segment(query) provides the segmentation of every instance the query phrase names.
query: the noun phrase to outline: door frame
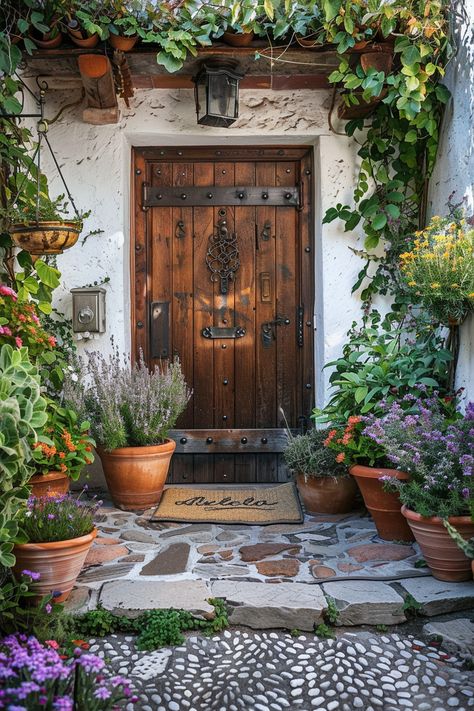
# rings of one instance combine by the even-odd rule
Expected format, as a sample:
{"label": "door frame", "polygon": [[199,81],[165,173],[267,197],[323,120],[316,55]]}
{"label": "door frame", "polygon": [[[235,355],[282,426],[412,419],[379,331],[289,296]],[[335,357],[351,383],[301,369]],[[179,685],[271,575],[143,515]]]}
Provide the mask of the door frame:
{"label": "door frame", "polygon": [[[304,413],[308,415],[315,403],[315,375],[316,371],[314,314],[315,310],[315,226],[314,222],[315,208],[315,177],[314,146],[306,144],[299,145],[241,146],[237,145],[171,146],[132,147],[131,164],[130,216],[131,226],[130,257],[130,273],[131,353],[133,361],[138,358],[137,335],[140,324],[137,314],[139,310],[146,315],[147,295],[150,289],[149,260],[147,245],[147,208],[142,208],[143,185],[147,183],[147,164],[172,160],[202,160],[218,162],[235,160],[292,162],[299,161],[301,166],[300,186],[302,201],[300,212],[299,258],[300,272],[299,288],[301,303],[307,304],[305,320],[303,326],[305,339],[311,340],[311,348],[304,348],[302,373],[308,373],[308,377],[299,384],[298,400],[305,405]],[[148,344],[148,329],[142,325],[146,333],[144,340]]]}

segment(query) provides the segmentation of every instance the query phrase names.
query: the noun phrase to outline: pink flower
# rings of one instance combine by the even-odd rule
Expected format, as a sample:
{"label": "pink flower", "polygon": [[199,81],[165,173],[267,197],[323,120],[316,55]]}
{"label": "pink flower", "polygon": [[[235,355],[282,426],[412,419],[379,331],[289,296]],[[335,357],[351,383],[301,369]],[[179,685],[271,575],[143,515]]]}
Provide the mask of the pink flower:
{"label": "pink flower", "polygon": [[49,336],[48,338],[48,342],[51,347],[55,347],[56,345],[56,340],[54,336]]}
{"label": "pink flower", "polygon": [[31,317],[35,324],[40,325],[40,321],[38,317],[34,314],[31,314]]}
{"label": "pink flower", "polygon": [[5,296],[10,296],[15,302],[17,299],[17,295],[15,291],[9,287],[1,283],[0,288],[0,295]]}
{"label": "pink flower", "polygon": [[7,326],[0,326],[0,335],[10,336],[10,337],[12,336],[12,332],[10,328]]}
{"label": "pink flower", "polygon": [[46,639],[45,644],[51,648],[56,650],[59,649],[59,643],[54,640],[47,640]]}
{"label": "pink flower", "polygon": [[22,340],[19,336],[15,337],[15,342],[18,348],[21,348],[23,344]]}

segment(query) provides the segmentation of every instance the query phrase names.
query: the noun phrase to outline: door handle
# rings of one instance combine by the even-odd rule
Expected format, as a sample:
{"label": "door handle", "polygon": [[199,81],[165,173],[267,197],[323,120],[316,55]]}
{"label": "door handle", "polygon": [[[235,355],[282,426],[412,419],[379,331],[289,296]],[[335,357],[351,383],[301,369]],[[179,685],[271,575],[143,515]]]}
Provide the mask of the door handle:
{"label": "door handle", "polygon": [[261,333],[262,343],[264,348],[269,348],[274,340],[276,339],[275,327],[281,325],[289,325],[291,322],[289,318],[284,316],[277,315],[274,320],[262,323],[261,328]]}

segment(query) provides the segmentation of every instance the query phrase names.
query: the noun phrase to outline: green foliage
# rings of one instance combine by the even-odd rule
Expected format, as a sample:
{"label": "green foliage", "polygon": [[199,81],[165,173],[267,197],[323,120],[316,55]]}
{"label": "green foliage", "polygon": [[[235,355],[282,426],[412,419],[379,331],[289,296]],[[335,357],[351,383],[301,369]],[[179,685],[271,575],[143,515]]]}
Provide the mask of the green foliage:
{"label": "green foliage", "polygon": [[447,385],[447,365],[453,356],[443,347],[440,335],[428,325],[425,330],[422,324],[416,322],[412,325],[396,311],[382,319],[376,310],[364,316],[362,327],[357,330],[355,322],[348,334],[349,340],[343,347],[342,357],[325,365],[334,369],[329,380],[334,392],[323,411],[314,410],[317,421],[322,422],[344,423],[351,415],[363,415],[369,413],[379,414],[381,400],[389,403],[401,399],[408,394],[417,394],[420,384],[444,393]]}
{"label": "green foliage", "polygon": [[404,602],[402,608],[402,610],[405,614],[407,618],[412,618],[416,617],[420,614],[422,610],[422,604],[417,601],[412,595],[408,593],[404,598]]}
{"label": "green foliage", "polygon": [[293,436],[289,430],[287,430],[288,443],[283,453],[283,457],[288,467],[295,472],[304,474],[305,477],[348,476],[348,471],[346,466],[336,463],[336,454],[330,449],[324,446],[324,442],[328,434],[328,430],[321,430],[311,429],[306,434]]}
{"label": "green foliage", "polygon": [[330,596],[326,596],[327,607],[324,613],[324,618],[326,622],[331,625],[335,625],[340,617],[340,613],[335,600]]}
{"label": "green foliage", "polygon": [[333,629],[324,623],[320,623],[320,624],[316,626],[314,631],[315,635],[322,639],[335,639],[335,634]]}
{"label": "green foliage", "polygon": [[474,559],[474,538],[471,538],[469,541],[464,539],[454,526],[447,520],[444,520],[443,523],[449,534],[456,544],[469,559]]}
{"label": "green foliage", "polygon": [[296,638],[300,636],[301,634],[301,630],[295,628],[291,630],[290,629],[289,635],[295,638]]}
{"label": "green foliage", "polygon": [[32,472],[30,442],[46,422],[45,401],[41,394],[37,371],[29,361],[26,348],[15,350],[9,345],[3,345],[0,350],[0,565],[8,567],[14,565],[13,546],[18,537],[18,520],[28,495],[27,482]]}
{"label": "green foliage", "polygon": [[198,618],[185,610],[165,609],[157,609],[144,612],[134,619],[116,615],[100,607],[74,619],[75,632],[86,637],[101,637],[117,632],[133,634],[137,635],[136,645],[138,649],[150,651],[169,645],[181,645],[184,641],[183,631],[198,630],[207,635],[214,634],[223,630],[228,626],[227,610],[224,601],[214,598],[209,600],[215,609],[215,617],[211,620]]}
{"label": "green foliage", "polygon": [[377,624],[375,627],[376,631],[380,633],[386,633],[388,630],[388,626],[384,624]]}

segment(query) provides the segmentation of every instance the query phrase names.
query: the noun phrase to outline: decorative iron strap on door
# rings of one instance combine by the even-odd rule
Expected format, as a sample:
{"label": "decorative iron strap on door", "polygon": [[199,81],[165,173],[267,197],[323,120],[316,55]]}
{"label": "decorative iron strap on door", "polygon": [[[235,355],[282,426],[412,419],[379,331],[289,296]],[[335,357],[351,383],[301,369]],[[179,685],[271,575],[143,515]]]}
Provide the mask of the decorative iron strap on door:
{"label": "decorative iron strap on door", "polygon": [[282,188],[268,187],[239,187],[227,188],[214,185],[203,188],[175,188],[155,187],[143,182],[143,195],[142,206],[145,208],[165,206],[182,206],[188,204],[195,206],[203,206],[207,205],[222,206],[244,205],[255,206],[259,205],[282,206],[293,206],[300,207],[301,203],[300,196],[300,188],[296,186]]}
{"label": "decorative iron strap on door", "polygon": [[310,197],[314,193],[312,183],[312,150],[307,147],[239,147],[140,148],[134,152],[135,240],[132,251],[134,283],[133,332],[136,357],[141,348],[149,365],[178,356],[193,396],[171,435],[177,443],[169,481],[176,483],[259,482],[287,481],[288,472],[281,457],[287,438],[282,410],[292,431],[310,414],[314,403],[313,362],[313,265],[314,261]]}

